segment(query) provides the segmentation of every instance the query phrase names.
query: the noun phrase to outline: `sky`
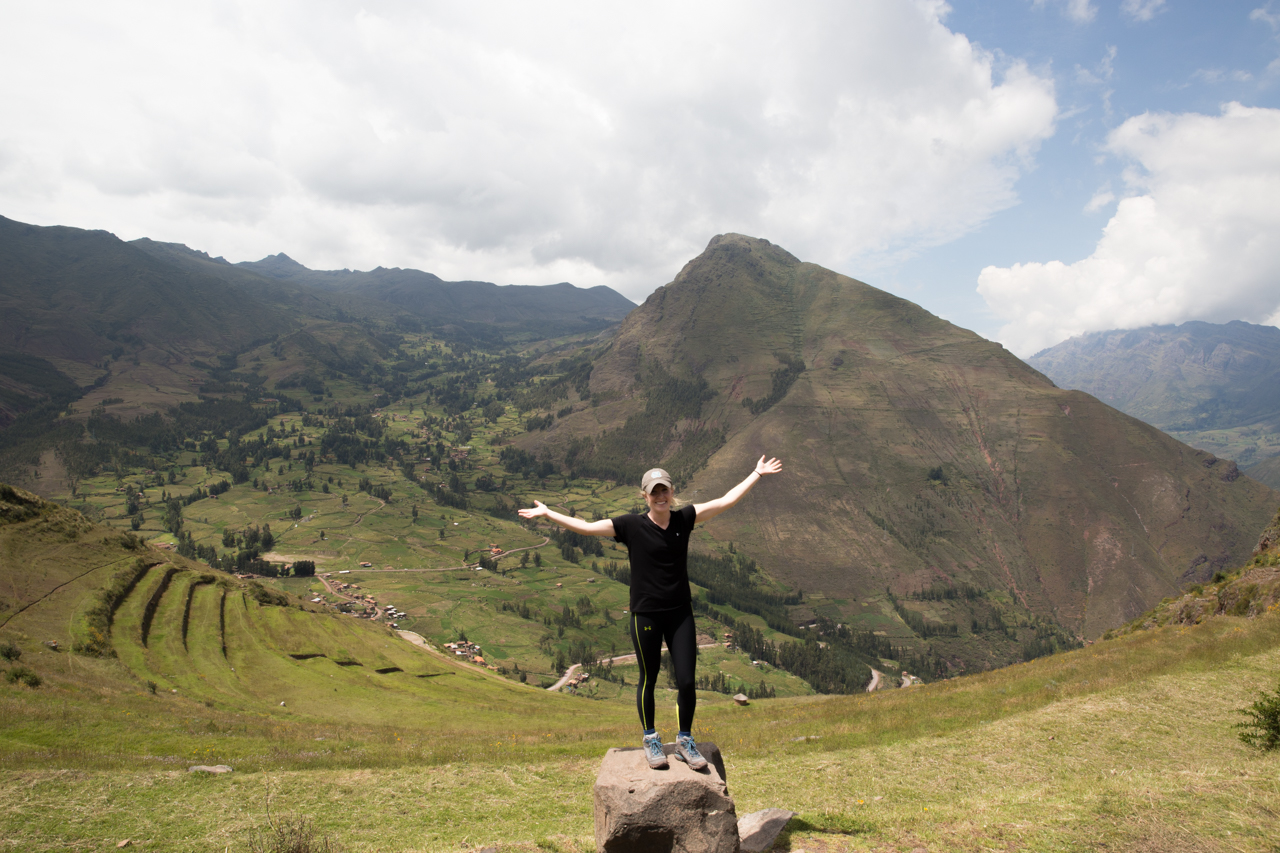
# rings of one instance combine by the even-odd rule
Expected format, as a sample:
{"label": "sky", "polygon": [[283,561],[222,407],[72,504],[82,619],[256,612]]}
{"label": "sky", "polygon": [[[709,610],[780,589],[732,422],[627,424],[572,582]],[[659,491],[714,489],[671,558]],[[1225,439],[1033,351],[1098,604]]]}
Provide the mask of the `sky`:
{"label": "sky", "polygon": [[0,216],[41,225],[66,225],[185,244],[235,262],[283,252],[313,269],[413,267],[453,280],[611,287],[637,302],[668,281],[719,232],[768,238],[796,255],[900,295],[1025,357],[1081,332],[1200,320],[1280,324],[1280,3],[1166,0],[868,0],[783,5],[742,0],[675,4],[349,2],[0,2]]}

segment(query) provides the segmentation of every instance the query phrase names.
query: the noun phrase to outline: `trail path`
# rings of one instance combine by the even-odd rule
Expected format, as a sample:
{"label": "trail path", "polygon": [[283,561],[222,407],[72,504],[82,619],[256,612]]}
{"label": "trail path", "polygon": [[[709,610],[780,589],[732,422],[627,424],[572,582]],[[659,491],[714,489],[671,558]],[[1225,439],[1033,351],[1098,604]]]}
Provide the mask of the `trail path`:
{"label": "trail path", "polygon": [[[563,676],[554,684],[546,689],[552,692],[558,690],[566,684],[574,675],[581,668],[581,664],[573,664],[568,668]],[[617,663],[622,661],[633,660],[637,657],[635,653],[630,653],[602,660],[601,663]],[[703,649],[717,647],[722,644],[715,642],[699,644],[698,648]]]}
{"label": "trail path", "polygon": [[91,573],[107,566],[125,562],[133,557],[129,556],[106,562],[95,566],[73,577],[54,587],[38,597],[28,602],[21,607],[6,615],[0,626],[1,628],[14,618],[30,608],[47,599],[68,585],[77,581]]}
{"label": "trail path", "polygon": [[453,659],[430,646],[424,638],[415,632],[404,630],[398,630],[397,634],[402,638],[419,647],[426,652],[450,662],[458,666],[467,668],[490,677],[502,677],[484,668],[460,659]]}
{"label": "trail path", "polygon": [[872,678],[865,691],[869,693],[873,692],[879,688],[882,676],[882,673],[873,668],[871,670],[872,674]]}
{"label": "trail path", "polygon": [[350,526],[354,527],[359,525],[367,515],[385,508],[386,503],[380,499],[374,498],[379,504],[379,508],[367,510],[365,512],[359,513],[355,522]]}

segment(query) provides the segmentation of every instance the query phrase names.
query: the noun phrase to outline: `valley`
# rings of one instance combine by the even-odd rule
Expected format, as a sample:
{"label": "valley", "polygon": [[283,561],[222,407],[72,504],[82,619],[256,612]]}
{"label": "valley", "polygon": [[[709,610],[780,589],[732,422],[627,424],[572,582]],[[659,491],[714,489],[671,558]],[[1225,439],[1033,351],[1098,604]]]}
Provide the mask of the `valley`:
{"label": "valley", "polygon": [[[1197,587],[1232,588],[1280,494],[1083,393],[1062,391],[1007,352],[898,298],[795,258],[764,240],[725,234],[617,326],[598,314],[557,320],[535,304],[494,323],[503,288],[486,289],[485,316],[461,299],[436,312],[449,283],[432,282],[432,299],[399,304],[415,270],[343,276],[294,270],[279,255],[257,271],[167,244],[114,244],[95,233],[81,249],[216,288],[249,288],[258,325],[219,320],[214,335],[150,320],[129,303],[99,329],[77,314],[57,330],[57,305],[35,318],[57,332],[26,338],[11,324],[1,365],[0,471],[9,483],[0,499],[0,636],[39,683],[0,685],[0,785],[25,804],[2,821],[7,839],[36,839],[30,850],[95,849],[107,838],[175,850],[235,847],[266,813],[309,814],[350,849],[449,849],[495,841],[513,849],[586,850],[590,776],[603,749],[634,740],[636,664],[627,658],[628,557],[621,545],[519,520],[514,510],[535,500],[592,520],[637,510],[637,469],[662,463],[690,502],[722,494],[762,452],[782,457],[786,469],[726,515],[695,529],[690,569],[699,629],[699,737],[725,746],[740,811],[784,804],[801,812],[791,843],[822,851],[925,844],[954,850],[1111,844],[1218,843],[1224,803],[1243,849],[1260,849],[1274,778],[1231,734],[1231,714],[1267,683],[1280,645],[1275,607],[1134,629],[1154,607]],[[1203,739],[1174,736],[1190,715],[1207,721]],[[233,765],[226,778],[185,773],[194,763]],[[660,678],[660,717],[670,718],[674,694]],[[1170,763],[1205,768],[1194,780],[1167,771]],[[578,683],[549,691],[572,666]],[[8,257],[25,257],[9,228]],[[598,292],[582,305],[617,306]],[[901,672],[925,683],[897,689]]]}

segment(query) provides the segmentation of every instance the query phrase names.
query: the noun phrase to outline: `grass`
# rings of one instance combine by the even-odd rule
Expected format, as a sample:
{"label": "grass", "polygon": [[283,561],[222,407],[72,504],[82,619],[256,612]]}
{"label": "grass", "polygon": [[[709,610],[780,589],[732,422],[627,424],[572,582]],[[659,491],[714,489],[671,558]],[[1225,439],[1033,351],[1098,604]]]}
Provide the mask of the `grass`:
{"label": "grass", "polygon": [[[630,696],[596,702],[521,688],[479,674],[445,676],[404,706],[365,674],[318,657],[258,673],[269,684],[290,680],[289,708],[269,707],[261,691],[204,703],[193,688],[151,695],[116,662],[43,652],[19,642],[45,687],[1,687],[0,845],[27,850],[91,850],[125,838],[163,850],[247,849],[250,830],[265,826],[268,801],[273,814],[305,819],[348,851],[430,851],[499,844],[505,849],[591,849],[591,787],[600,753],[634,736]],[[1232,725],[1280,667],[1280,616],[1274,613],[1251,620],[1222,617],[1198,626],[1159,628],[998,671],[916,688],[852,697],[809,697],[758,701],[743,709],[710,694],[701,699],[698,734],[723,746],[739,814],[777,805],[799,811],[780,850],[986,849],[1271,850],[1280,780],[1275,757],[1240,744]],[[291,632],[258,618],[267,611],[347,624],[337,618],[237,603],[233,608],[266,643]],[[321,694],[332,676],[351,678],[340,701],[303,708],[308,691]],[[194,763],[229,763],[237,769],[225,777],[185,774]],[[154,632],[175,621],[162,606]],[[193,601],[218,589],[200,585]],[[664,690],[662,719],[672,716]],[[204,684],[208,696],[224,687]]]}
{"label": "grass", "polygon": [[[51,515],[21,538],[0,531],[0,553],[9,566],[0,640],[16,643],[41,686],[0,683],[0,850],[95,850],[127,838],[152,850],[245,850],[270,813],[311,824],[347,850],[455,850],[497,843],[508,849],[591,850],[591,785],[601,752],[636,739],[631,689],[595,682],[578,696],[552,695],[422,652],[363,620],[258,604],[226,577],[210,585],[185,561],[160,595],[164,565],[149,572],[118,613],[114,661],[51,652],[40,641],[72,637],[88,594],[134,557],[115,540]],[[1280,666],[1280,616],[1220,620],[1136,633],[1073,652],[973,677],[867,696],[817,697],[784,673],[764,674],[784,697],[739,708],[722,695],[700,694],[698,734],[723,746],[739,813],[780,805],[802,813],[780,845],[789,850],[986,849],[1269,850],[1280,778],[1274,760],[1239,743],[1232,725]],[[321,462],[312,474],[317,491],[264,493],[245,484],[186,508],[186,525],[200,543],[220,545],[223,530],[271,523],[279,553],[308,558],[411,614],[401,622],[438,643],[465,631],[494,661],[529,671],[531,685],[552,673],[542,618],[585,594],[618,616],[627,589],[561,557],[554,542],[540,549],[545,565],[499,574],[454,570],[493,541],[509,549],[537,545],[542,535],[484,513],[485,494],[469,512],[438,506],[396,469],[378,464],[348,468]],[[635,490],[603,481],[511,478],[506,495],[527,504],[534,497],[589,517],[631,510]],[[812,597],[815,612],[905,639],[908,630],[881,598]],[[472,452],[460,473],[470,487],[481,474],[506,477],[496,460],[500,442],[523,429],[510,408],[494,426],[470,418]],[[103,521],[127,529],[119,485],[142,475],[84,480],[75,499]],[[550,642],[553,650],[581,637],[626,652],[622,631],[598,615]],[[183,494],[223,478],[183,452],[181,479],[147,491]],[[709,649],[700,672],[760,677],[741,657]],[[389,435],[411,438],[419,413],[402,404],[384,409]],[[251,471],[274,486],[304,474],[297,458]],[[267,583],[311,599],[321,588],[315,580],[287,579]],[[230,776],[192,776],[184,768],[194,763],[231,763]],[[142,531],[153,541],[171,541],[153,504]],[[393,491],[386,506],[354,487],[361,476]],[[535,604],[538,618],[526,621],[499,609],[503,601]],[[284,427],[316,441],[321,432],[289,414]],[[347,401],[371,394],[335,381],[335,393]],[[139,629],[152,596],[157,596],[145,646]],[[672,720],[672,694],[660,693],[660,722]],[[934,602],[919,607],[937,621],[952,617]],[[304,520],[284,520],[296,505]],[[702,530],[702,547],[719,546]]]}

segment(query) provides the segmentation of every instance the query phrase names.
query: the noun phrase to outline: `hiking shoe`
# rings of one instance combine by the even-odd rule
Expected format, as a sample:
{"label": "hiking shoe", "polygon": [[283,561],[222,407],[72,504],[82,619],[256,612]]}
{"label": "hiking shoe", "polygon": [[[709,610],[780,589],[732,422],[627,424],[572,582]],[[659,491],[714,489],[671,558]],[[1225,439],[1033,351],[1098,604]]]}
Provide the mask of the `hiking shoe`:
{"label": "hiking shoe", "polygon": [[687,763],[692,770],[701,770],[707,766],[707,761],[699,752],[693,738],[687,735],[682,735],[677,737],[675,757]]}
{"label": "hiking shoe", "polygon": [[643,747],[647,761],[651,769],[667,769],[668,761],[664,753],[661,735],[655,734],[643,736]]}

